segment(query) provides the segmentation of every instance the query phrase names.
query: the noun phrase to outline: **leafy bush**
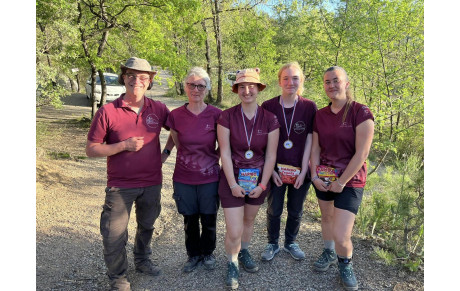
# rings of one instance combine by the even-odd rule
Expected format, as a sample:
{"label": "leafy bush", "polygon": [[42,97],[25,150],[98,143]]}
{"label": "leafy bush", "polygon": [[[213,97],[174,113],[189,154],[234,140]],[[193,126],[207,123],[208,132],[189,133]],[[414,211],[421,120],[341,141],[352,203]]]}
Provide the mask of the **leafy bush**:
{"label": "leafy bush", "polygon": [[415,263],[423,258],[424,246],[424,191],[423,185],[424,181],[423,162],[420,158],[411,154],[396,162],[394,167],[389,166],[380,173],[369,176],[365,196],[356,220],[357,228],[363,235],[381,239],[385,248],[394,254],[412,270],[421,263]]}

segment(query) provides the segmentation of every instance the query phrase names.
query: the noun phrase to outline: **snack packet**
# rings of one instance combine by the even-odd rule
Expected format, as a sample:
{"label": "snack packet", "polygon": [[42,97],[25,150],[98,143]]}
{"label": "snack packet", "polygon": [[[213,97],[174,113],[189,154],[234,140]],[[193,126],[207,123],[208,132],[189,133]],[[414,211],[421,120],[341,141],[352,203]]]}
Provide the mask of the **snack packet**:
{"label": "snack packet", "polygon": [[277,163],[278,171],[278,173],[281,179],[284,184],[294,184],[296,180],[297,176],[299,176],[301,169],[301,168],[288,165],[282,164]]}
{"label": "snack packet", "polygon": [[239,185],[244,189],[246,193],[244,194],[248,195],[253,188],[257,187],[257,186],[259,174],[260,173],[259,169],[239,169],[238,182]]}
{"label": "snack packet", "polygon": [[334,181],[338,179],[339,170],[328,166],[322,165],[318,165],[316,169],[316,172],[319,178],[324,181],[327,186]]}

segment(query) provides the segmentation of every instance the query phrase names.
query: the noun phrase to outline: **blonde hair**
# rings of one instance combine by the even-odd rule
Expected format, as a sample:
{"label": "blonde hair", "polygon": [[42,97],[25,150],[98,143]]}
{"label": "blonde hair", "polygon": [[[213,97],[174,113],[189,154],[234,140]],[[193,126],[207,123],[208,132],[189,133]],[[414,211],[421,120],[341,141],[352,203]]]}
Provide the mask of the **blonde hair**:
{"label": "blonde hair", "polygon": [[[354,98],[350,90],[350,86],[347,87],[345,92],[347,100],[346,106],[343,117],[342,118],[342,122],[344,122],[346,118],[348,111]],[[343,72],[346,82],[349,82],[348,75],[344,68],[343,68],[339,66],[332,66],[325,70],[323,77],[327,72],[336,71],[338,71],[336,70]]]}
{"label": "blonde hair", "polygon": [[281,67],[278,73],[278,81],[281,81],[281,76],[283,71],[289,68],[293,68],[297,69],[300,73],[300,85],[296,93],[297,93],[300,97],[304,90],[304,85],[305,77],[301,68],[298,62],[294,61],[286,64]]}

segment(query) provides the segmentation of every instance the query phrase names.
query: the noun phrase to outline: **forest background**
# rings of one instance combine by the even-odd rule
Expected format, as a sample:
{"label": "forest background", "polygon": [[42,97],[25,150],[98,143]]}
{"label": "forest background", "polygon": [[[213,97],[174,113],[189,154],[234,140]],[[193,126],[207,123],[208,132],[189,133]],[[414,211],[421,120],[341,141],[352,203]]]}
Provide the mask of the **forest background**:
{"label": "forest background", "polygon": [[[322,74],[327,67],[338,64],[348,71],[355,100],[369,105],[375,116],[375,136],[369,160],[369,178],[364,201],[355,227],[363,235],[381,242],[381,248],[375,252],[391,264],[402,264],[409,270],[417,270],[424,261],[424,1],[351,0],[347,1],[226,1],[219,0],[149,1],[77,1],[49,0],[36,2],[36,40],[35,47],[36,89],[41,90],[36,100],[36,108],[48,104],[59,106],[61,97],[72,91],[82,90],[87,78],[103,72],[118,72],[119,65],[132,55],[145,58],[153,65],[169,69],[174,78],[170,85],[172,95],[182,94],[180,83],[189,68],[196,65],[206,68],[212,77],[213,89],[207,101],[225,108],[238,102],[224,79],[235,70],[248,67],[261,67],[261,78],[269,87],[261,95],[261,102],[279,94],[276,77],[279,67],[286,62],[297,61],[302,67],[306,76],[304,96],[316,102],[320,109],[328,103],[322,91]],[[70,80],[71,87],[59,86]],[[93,114],[97,107],[93,103]]]}

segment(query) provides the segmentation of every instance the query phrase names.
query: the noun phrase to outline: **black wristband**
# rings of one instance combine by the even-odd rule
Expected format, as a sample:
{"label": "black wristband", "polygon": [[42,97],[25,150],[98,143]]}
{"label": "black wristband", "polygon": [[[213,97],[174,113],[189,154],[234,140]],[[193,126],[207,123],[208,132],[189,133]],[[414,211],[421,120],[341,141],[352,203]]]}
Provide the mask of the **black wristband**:
{"label": "black wristband", "polygon": [[164,154],[170,155],[171,153],[171,151],[165,148],[163,151]]}

